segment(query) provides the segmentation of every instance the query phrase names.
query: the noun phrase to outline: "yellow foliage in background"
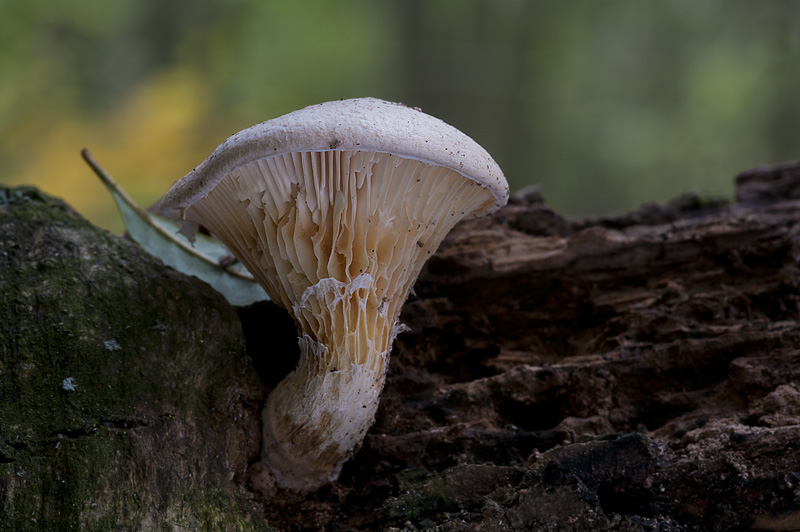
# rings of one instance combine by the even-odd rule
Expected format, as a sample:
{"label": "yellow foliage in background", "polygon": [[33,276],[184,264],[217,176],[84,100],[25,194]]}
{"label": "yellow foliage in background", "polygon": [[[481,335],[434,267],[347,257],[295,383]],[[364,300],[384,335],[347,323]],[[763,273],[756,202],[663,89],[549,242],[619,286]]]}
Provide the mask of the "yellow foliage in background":
{"label": "yellow foliage in background", "polygon": [[122,223],[111,198],[80,156],[81,149],[87,148],[141,206],[146,207],[157,200],[171,185],[205,158],[226,136],[211,138],[208,132],[227,130],[218,125],[210,126],[206,123],[210,99],[203,85],[191,71],[172,70],[136,88],[120,106],[102,119],[84,119],[74,116],[51,124],[36,123],[14,132],[9,137],[15,171],[3,179],[10,184],[34,184],[49,194],[61,197],[94,223],[118,232],[122,229]]}

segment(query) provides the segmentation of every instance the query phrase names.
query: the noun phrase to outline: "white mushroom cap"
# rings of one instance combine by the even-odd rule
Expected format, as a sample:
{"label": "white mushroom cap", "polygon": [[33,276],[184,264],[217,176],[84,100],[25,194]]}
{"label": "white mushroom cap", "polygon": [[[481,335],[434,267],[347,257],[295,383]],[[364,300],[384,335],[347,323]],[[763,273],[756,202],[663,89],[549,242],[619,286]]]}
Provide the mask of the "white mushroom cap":
{"label": "white mushroom cap", "polygon": [[270,393],[263,414],[263,461],[277,485],[305,492],[335,478],[344,462],[359,445],[373,421],[402,304],[427,258],[436,250],[446,234],[462,218],[490,213],[508,200],[508,186],[499,168],[484,149],[458,130],[420,111],[396,104],[369,98],[326,103],[306,108],[244,130],[226,140],[208,159],[173,186],[161,203],[162,210],[189,223],[203,225],[219,238],[256,278],[273,301],[287,308],[297,324],[302,357],[296,369]]}
{"label": "white mushroom cap", "polygon": [[361,98],[328,102],[310,106],[248,128],[231,136],[204,161],[173,186],[161,202],[162,212],[169,215],[185,209],[207,194],[224,177],[237,168],[264,157],[304,151],[363,151],[392,154],[438,166],[449,168],[487,188],[494,198],[494,202],[483,206],[469,215],[474,216],[489,214],[507,202],[509,189],[502,171],[486,150],[465,134],[448,124],[417,109],[373,98]]}

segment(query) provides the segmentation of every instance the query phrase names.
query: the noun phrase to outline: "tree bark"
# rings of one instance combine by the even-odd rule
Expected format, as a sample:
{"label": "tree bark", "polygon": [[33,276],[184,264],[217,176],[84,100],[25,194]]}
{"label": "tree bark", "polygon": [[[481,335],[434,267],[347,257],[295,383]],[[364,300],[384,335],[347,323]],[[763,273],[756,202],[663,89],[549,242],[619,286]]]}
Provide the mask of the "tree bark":
{"label": "tree bark", "polygon": [[235,311],[207,285],[166,268],[134,245],[90,226],[64,205],[31,189],[0,189],[0,521],[17,530],[81,528],[85,529],[318,530],[767,530],[800,529],[800,323],[800,200],[800,167],[782,164],[741,174],[735,204],[689,196],[622,215],[572,221],[548,209],[534,194],[516,198],[495,216],[458,225],[426,267],[401,317],[411,330],[397,337],[376,422],[337,482],[307,496],[260,494],[253,471],[260,442],[258,413],[266,392],[291,368],[297,351],[292,325],[278,307],[268,302]]}
{"label": "tree bark", "polygon": [[171,270],[133,244],[90,225],[67,206],[30,188],[0,188],[0,530],[268,530],[268,526],[237,482],[259,450],[258,406],[263,399],[263,387],[248,360],[237,314],[220,295],[201,282]]}

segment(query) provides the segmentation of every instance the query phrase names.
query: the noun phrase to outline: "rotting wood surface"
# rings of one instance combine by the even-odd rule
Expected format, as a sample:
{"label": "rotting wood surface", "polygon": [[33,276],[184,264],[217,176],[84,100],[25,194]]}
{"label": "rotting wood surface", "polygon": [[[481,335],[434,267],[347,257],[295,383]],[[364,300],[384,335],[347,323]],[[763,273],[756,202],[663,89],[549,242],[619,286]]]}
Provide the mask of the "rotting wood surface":
{"label": "rotting wood surface", "polygon": [[297,531],[304,526],[282,517],[291,507],[317,520],[303,524],[333,529],[470,530],[800,530],[800,287],[800,201],[773,191],[766,184],[779,182],[784,189],[800,186],[800,173],[794,165],[756,169],[740,177],[739,204],[685,196],[667,205],[649,205],[625,215],[578,220],[564,219],[533,198],[517,198],[494,217],[463,223],[454,230],[428,264],[401,318],[412,330],[398,337],[377,422],[338,484],[303,501],[274,501],[266,506],[276,524]]}

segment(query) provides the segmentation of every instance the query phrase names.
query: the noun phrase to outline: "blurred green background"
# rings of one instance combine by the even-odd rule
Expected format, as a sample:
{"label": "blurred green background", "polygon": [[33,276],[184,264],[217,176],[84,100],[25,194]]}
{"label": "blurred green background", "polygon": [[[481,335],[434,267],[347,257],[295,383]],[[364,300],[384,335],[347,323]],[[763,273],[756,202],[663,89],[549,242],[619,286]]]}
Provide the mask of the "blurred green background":
{"label": "blurred green background", "polygon": [[326,1],[205,0],[183,1],[149,0],[0,0],[0,183],[31,183],[62,197],[96,223],[118,231],[122,226],[111,200],[78,155],[86,146],[141,205],[149,205],[233,132],[309,104],[341,98],[372,96],[418,106],[464,131],[486,147],[503,168],[514,190],[536,182],[550,205],[569,216],[627,210],[649,200],[664,201],[686,191],[731,197],[733,176],[746,167],[800,158],[800,3],[788,0],[677,0],[656,2],[637,0],[434,0],[426,1],[350,0]]}

